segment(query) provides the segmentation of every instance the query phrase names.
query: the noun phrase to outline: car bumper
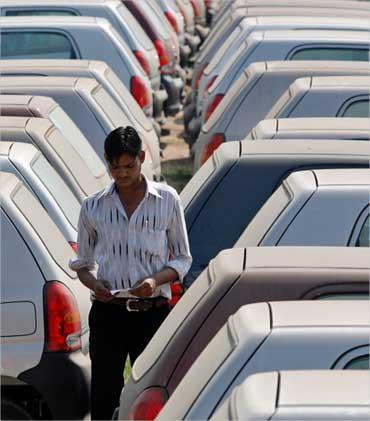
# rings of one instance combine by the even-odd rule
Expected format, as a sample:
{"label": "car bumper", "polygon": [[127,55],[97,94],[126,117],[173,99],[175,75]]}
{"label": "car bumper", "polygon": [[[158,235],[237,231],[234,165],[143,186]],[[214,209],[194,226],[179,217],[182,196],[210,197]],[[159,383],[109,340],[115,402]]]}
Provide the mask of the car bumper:
{"label": "car bumper", "polygon": [[190,48],[191,48],[191,53],[193,57],[195,53],[196,53],[201,42],[201,40],[199,36],[197,35],[191,35],[187,33],[186,32],[185,37],[186,41]]}
{"label": "car bumper", "polygon": [[76,419],[80,420],[89,418],[90,408],[90,394],[91,366],[90,359],[79,351],[71,353],[44,353],[38,365],[35,367],[22,373],[18,376],[20,380],[30,385],[38,391],[45,401],[52,415],[52,419],[63,419],[65,420]]}
{"label": "car bumper", "polygon": [[194,117],[189,123],[187,132],[186,133],[186,140],[190,147],[195,143],[199,135],[201,129],[201,125],[202,121],[201,117]]}
{"label": "car bumper", "polygon": [[158,121],[162,121],[163,119],[163,112],[164,104],[168,97],[166,90],[162,89],[153,92],[153,117]]}
{"label": "car bumper", "polygon": [[181,78],[168,75],[162,75],[162,81],[163,85],[167,91],[168,97],[164,105],[164,110],[167,115],[173,115],[182,109],[181,97],[182,91],[184,84]]}
{"label": "car bumper", "polygon": [[192,51],[189,45],[180,45],[180,63],[181,67],[187,67],[189,64],[189,59]]}

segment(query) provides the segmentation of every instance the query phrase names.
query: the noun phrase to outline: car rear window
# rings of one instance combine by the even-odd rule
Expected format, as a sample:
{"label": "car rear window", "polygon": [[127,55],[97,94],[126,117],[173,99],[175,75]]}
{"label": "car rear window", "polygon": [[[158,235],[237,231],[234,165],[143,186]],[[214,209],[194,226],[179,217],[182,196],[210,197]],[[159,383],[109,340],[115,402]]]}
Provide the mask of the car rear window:
{"label": "car rear window", "polygon": [[[69,269],[68,264],[69,259],[74,258],[75,256],[74,252],[57,227],[53,222],[47,213],[41,205],[29,191],[26,187],[22,185],[12,195],[12,200],[17,207],[35,231],[35,233],[40,239],[49,253],[51,257],[60,268],[71,278],[75,278],[76,274]],[[44,264],[43,262],[39,262],[40,266]]]}
{"label": "car rear window", "polygon": [[369,49],[349,48],[306,48],[295,52],[289,60],[323,60],[356,61],[369,61]]}
{"label": "car rear window", "polygon": [[57,107],[49,113],[48,117],[53,123],[65,136],[71,145],[84,160],[91,172],[96,178],[100,178],[106,171],[106,170],[101,160],[92,148],[87,146],[88,141],[68,115],[59,107]]}
{"label": "car rear window", "polygon": [[145,115],[132,95],[127,92],[122,90],[122,83],[121,81],[112,70],[108,68],[105,72],[104,76],[105,76],[108,81],[112,86],[117,94],[127,106],[129,111],[131,112],[131,116],[147,131],[150,131],[152,128],[150,121]]}
{"label": "car rear window", "polygon": [[80,205],[78,201],[64,181],[49,163],[41,153],[31,164],[31,168],[41,181],[46,188],[54,198],[63,213],[71,225],[77,230],[78,221],[78,217],[80,209]]}
{"label": "car rear window", "polygon": [[292,195],[288,190],[284,182],[270,197],[269,199],[248,225],[246,229],[236,243],[234,247],[247,247],[260,245],[266,235],[277,219],[292,200]]}
{"label": "car rear window", "polygon": [[181,193],[181,199],[184,209],[188,207],[193,199],[197,193],[202,187],[207,180],[212,175],[216,168],[214,161],[211,157],[203,164],[201,168],[197,171],[184,188]]}
{"label": "car rear window", "polygon": [[111,123],[115,127],[126,126],[131,124],[123,112],[110,95],[106,91],[105,89],[100,86],[92,93],[92,96],[106,117]]}
{"label": "car rear window", "polygon": [[86,165],[80,155],[78,155],[74,148],[65,146],[69,143],[58,129],[53,130],[49,130],[45,136],[48,142],[67,167],[82,191],[87,195],[91,194],[98,190],[97,186],[98,184]]}
{"label": "car rear window", "polygon": [[208,274],[208,270],[205,270],[197,280],[172,310],[171,313],[171,317],[166,318],[144,351],[135,362],[132,372],[134,380],[137,381],[144,376],[147,371],[154,365],[174,336],[179,330],[186,319],[196,307],[201,299],[206,294],[210,287],[211,279]]}

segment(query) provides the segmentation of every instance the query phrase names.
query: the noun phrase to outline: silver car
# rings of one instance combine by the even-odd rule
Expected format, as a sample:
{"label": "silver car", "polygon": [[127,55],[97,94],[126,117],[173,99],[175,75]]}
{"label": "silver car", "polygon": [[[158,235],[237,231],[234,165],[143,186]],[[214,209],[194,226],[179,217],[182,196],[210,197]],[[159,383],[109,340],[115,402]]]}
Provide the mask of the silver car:
{"label": "silver car", "polygon": [[7,247],[2,247],[1,274],[1,419],[87,419],[89,415],[90,360],[88,356],[88,315],[91,304],[86,288],[77,280],[76,274],[69,269],[68,262],[75,254],[44,208],[22,182],[12,174],[1,172],[0,176],[1,190],[1,241]]}
{"label": "silver car", "polygon": [[122,2],[117,0],[93,0],[88,2],[81,0],[73,1],[73,4],[65,0],[41,0],[30,2],[26,0],[19,0],[15,1],[3,0],[0,4],[1,15],[10,17],[13,16],[40,16],[45,15],[68,16],[88,16],[107,19],[129,47],[150,80],[153,92],[153,101],[154,115],[159,117],[163,108],[163,103],[167,96],[165,91],[160,89],[159,60],[158,55],[153,44],[143,29]]}
{"label": "silver car", "polygon": [[362,76],[361,77],[347,76],[336,77],[314,77],[298,79],[290,85],[287,90],[271,109],[265,118],[316,117],[361,117],[366,118],[370,117],[370,93],[369,89],[370,83],[370,77]]}
{"label": "silver car", "polygon": [[1,58],[6,59],[81,59],[105,61],[130,91],[146,114],[151,117],[153,111],[153,101],[150,81],[134,55],[119,34],[107,20],[100,18],[69,16],[39,16],[21,17],[4,17],[0,19],[1,49]]}
{"label": "silver car", "polygon": [[246,228],[236,243],[234,247],[259,246],[297,246],[302,245],[313,246],[339,246],[343,245],[365,247],[370,247],[369,203],[370,181],[370,169],[350,169],[322,169],[294,172],[282,182],[281,186],[273,193]]}
{"label": "silver car", "polygon": [[65,181],[76,197],[81,202],[86,197],[102,189],[96,179],[85,163],[83,158],[78,154],[73,146],[51,122],[47,119],[31,117],[26,118],[22,117],[0,117],[0,128],[2,141],[31,143],[41,150],[47,160],[57,171]]}
{"label": "silver car", "polygon": [[202,127],[198,140],[193,146],[194,156],[194,170],[198,169],[221,143],[231,140],[243,139],[257,123],[265,118],[271,108],[293,81],[300,77],[313,76],[334,76],[355,75],[368,76],[368,63],[362,62],[336,61],[279,61],[254,63],[247,67],[220,102],[208,120]]}
{"label": "silver car", "polygon": [[312,118],[308,117],[306,118],[296,118],[268,119],[260,121],[252,130],[246,138],[246,140],[281,139],[317,139],[370,140],[370,121],[366,118]]}
{"label": "silver car", "polygon": [[[107,134],[117,127],[129,125],[130,122],[122,110],[104,88],[94,79],[87,78],[37,77],[4,77],[0,79],[0,89],[3,94],[39,95],[50,96],[66,111],[88,140],[99,157],[104,160],[103,144]],[[143,172],[148,178],[160,177],[160,161],[158,143],[148,141],[143,133],[143,147],[148,153],[143,165]],[[153,136],[157,136],[153,130]]]}
{"label": "silver car", "polygon": [[339,371],[319,370],[293,371],[279,371],[256,374],[249,377],[239,386],[235,388],[230,396],[210,419],[211,421],[240,420],[251,421],[255,420],[266,421],[309,419],[313,421],[343,421],[347,420],[358,421],[366,420],[369,416],[370,398],[370,375],[368,370],[351,370]]}
{"label": "silver car", "polygon": [[80,130],[63,109],[50,97],[18,95],[0,95],[0,116],[36,117],[46,118],[57,127],[65,138],[81,157],[101,187],[105,187],[110,183],[111,178],[105,166]]}
{"label": "silver car", "polygon": [[252,374],[269,371],[282,370],[353,369],[359,366],[369,368],[369,334],[370,322],[368,301],[331,301],[304,301],[270,302],[249,305],[241,307],[218,332],[192,366],[172,395],[156,419],[160,421],[177,419],[186,420],[208,420],[230,395],[235,387],[239,385]]}
{"label": "silver car", "polygon": [[2,141],[0,144],[0,164],[1,170],[16,175],[28,188],[37,198],[50,216],[71,246],[76,250],[77,232],[78,218],[81,204],[74,195],[66,183],[47,160],[43,154],[33,145],[20,142],[16,143]]}

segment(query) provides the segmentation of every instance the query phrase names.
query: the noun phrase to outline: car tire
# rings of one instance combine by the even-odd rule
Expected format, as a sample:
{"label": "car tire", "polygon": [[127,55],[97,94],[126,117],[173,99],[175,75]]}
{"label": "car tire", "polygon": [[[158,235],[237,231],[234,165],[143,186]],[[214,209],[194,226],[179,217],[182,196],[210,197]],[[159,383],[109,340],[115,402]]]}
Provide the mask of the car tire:
{"label": "car tire", "polygon": [[30,420],[33,418],[32,417],[27,410],[17,403],[14,402],[10,400],[2,399],[1,402],[1,420]]}

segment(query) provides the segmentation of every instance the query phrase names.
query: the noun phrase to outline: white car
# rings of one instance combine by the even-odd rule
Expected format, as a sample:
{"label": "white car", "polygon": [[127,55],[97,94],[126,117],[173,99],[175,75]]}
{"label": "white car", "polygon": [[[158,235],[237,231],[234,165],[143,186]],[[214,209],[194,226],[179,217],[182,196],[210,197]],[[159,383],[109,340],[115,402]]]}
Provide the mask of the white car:
{"label": "white car", "polygon": [[86,289],[76,278],[76,274],[69,269],[68,262],[75,254],[44,208],[17,177],[8,173],[0,173],[1,191],[1,232],[2,246],[1,286],[1,419],[88,419],[89,414],[90,360],[88,356],[88,315],[90,308],[90,296]]}

